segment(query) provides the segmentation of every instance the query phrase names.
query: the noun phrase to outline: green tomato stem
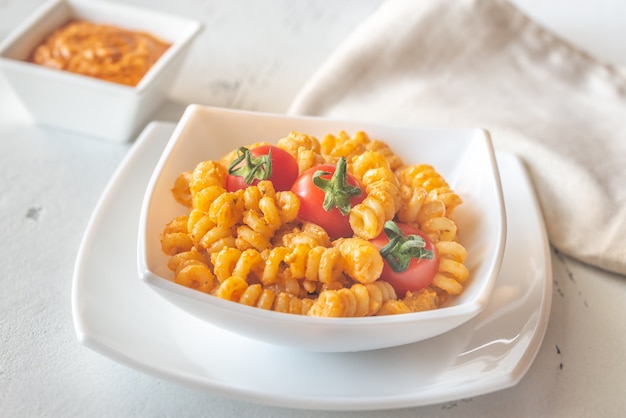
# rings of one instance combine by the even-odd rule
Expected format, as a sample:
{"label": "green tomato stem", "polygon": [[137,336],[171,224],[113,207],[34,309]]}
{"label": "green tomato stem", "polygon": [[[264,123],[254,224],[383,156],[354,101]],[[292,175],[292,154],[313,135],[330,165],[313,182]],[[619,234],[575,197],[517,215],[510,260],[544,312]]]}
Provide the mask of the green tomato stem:
{"label": "green tomato stem", "polygon": [[383,229],[389,240],[388,244],[381,248],[380,253],[382,257],[386,260],[394,272],[403,272],[407,270],[412,259],[432,259],[434,256],[433,252],[425,249],[426,242],[420,235],[404,235],[394,221],[387,221],[384,225]]}
{"label": "green tomato stem", "polygon": [[336,206],[344,216],[348,215],[351,209],[351,198],[362,195],[362,190],[358,187],[348,184],[347,165],[345,157],[341,157],[338,162],[334,173],[330,179],[324,179],[322,176],[331,174],[327,171],[319,170],[313,173],[312,180],[315,186],[324,191],[325,195],[323,203],[323,207],[325,211],[330,211]]}
{"label": "green tomato stem", "polygon": [[[253,183],[256,180],[266,180],[272,177],[272,161],[271,159],[272,151],[270,147],[268,154],[255,157],[247,147],[240,147],[237,151],[237,158],[228,166],[228,172],[230,175],[243,177],[245,183],[249,185]],[[243,162],[244,163],[240,167],[236,167]]]}

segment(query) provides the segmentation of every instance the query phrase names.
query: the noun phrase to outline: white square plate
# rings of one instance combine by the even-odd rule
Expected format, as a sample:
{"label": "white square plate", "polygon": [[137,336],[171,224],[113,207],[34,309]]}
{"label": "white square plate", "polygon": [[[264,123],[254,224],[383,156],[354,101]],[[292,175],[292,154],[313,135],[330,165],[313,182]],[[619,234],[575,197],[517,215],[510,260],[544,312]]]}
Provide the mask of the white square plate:
{"label": "white square plate", "polygon": [[[513,386],[526,374],[540,348],[548,324],[552,294],[552,273],[549,247],[541,214],[532,186],[520,161],[511,154],[499,153],[498,158],[508,216],[508,237],[501,272],[486,308],[471,320],[449,332],[429,340],[394,348],[356,353],[315,353],[262,343],[230,333],[191,316],[171,305],[136,278],[136,259],[137,231],[143,195],[155,166],[174,128],[173,124],[153,123],[146,128],[112,178],[93,213],[77,255],[72,292],[72,310],[77,337],[82,344],[109,358],[146,373],[204,391],[244,401],[293,408],[348,410],[367,410],[412,407],[469,398]],[[312,364],[304,374],[292,372]]]}

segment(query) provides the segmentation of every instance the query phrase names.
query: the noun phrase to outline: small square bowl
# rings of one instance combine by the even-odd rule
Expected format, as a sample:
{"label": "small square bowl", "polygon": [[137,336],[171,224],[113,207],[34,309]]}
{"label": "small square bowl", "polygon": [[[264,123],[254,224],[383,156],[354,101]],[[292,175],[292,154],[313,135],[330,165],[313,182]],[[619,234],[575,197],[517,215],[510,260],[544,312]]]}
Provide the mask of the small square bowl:
{"label": "small square bowl", "polygon": [[[199,22],[154,12],[101,1],[53,0],[42,6],[0,44],[0,68],[36,122],[40,124],[64,129],[95,137],[121,142],[131,139],[148,122],[150,117],[163,102],[189,48],[191,42],[202,27]],[[85,20],[97,23],[104,23],[132,30],[146,32],[172,44],[148,71],[137,85],[132,87],[65,71],[52,69],[26,61],[33,50],[52,32],[72,20]]]}
{"label": "small square bowl", "polygon": [[[491,141],[487,132],[480,129],[435,129],[405,126],[394,126],[306,117],[296,117],[230,110],[191,105],[186,109],[156,166],[146,191],[140,216],[138,236],[138,268],[140,278],[165,299],[192,315],[214,325],[257,340],[305,350],[323,352],[345,352],[378,349],[420,341],[449,331],[474,317],[486,306],[499,271],[503,255],[505,238],[505,213],[499,176]],[[377,317],[341,318],[323,318],[273,312],[221,299],[174,283],[167,267],[168,257],[161,251],[160,238],[165,225],[175,217],[187,213],[187,209],[173,200],[171,189],[177,176],[204,160],[216,160],[237,147],[263,141],[274,142],[294,131],[304,132],[321,140],[327,133],[338,134],[342,129],[351,134],[363,130],[372,138],[385,141],[408,164],[427,163],[433,165],[465,202],[454,210],[462,242],[468,253],[466,264],[470,271],[470,276],[462,293],[437,310]]]}

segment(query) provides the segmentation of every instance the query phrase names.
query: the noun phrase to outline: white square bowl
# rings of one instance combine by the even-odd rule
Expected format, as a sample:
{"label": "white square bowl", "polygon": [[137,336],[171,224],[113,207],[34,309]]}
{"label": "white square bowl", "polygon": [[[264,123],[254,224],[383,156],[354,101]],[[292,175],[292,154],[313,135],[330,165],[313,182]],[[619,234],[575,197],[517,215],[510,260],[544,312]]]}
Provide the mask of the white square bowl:
{"label": "white square bowl", "polygon": [[[401,345],[426,339],[449,331],[472,318],[486,306],[501,265],[505,240],[505,213],[499,176],[491,140],[487,132],[480,129],[435,129],[266,114],[190,105],[185,111],[156,166],[146,191],[140,217],[138,244],[138,268],[140,278],[165,299],[192,315],[214,325],[257,340],[311,351],[330,352],[362,351]],[[445,306],[433,311],[365,318],[318,318],[268,311],[217,298],[174,283],[167,267],[168,257],[161,251],[160,238],[165,225],[175,217],[187,213],[187,209],[173,200],[171,189],[179,173],[193,169],[202,160],[215,160],[237,147],[261,141],[275,142],[292,131],[303,132],[320,138],[329,133],[338,134],[342,129],[352,134],[362,129],[372,138],[383,140],[408,164],[429,163],[448,180],[450,185],[465,201],[455,211],[461,242],[469,252],[466,264],[471,273],[462,295],[451,298]]]}
{"label": "white square bowl", "polygon": [[[193,39],[202,27],[198,22],[161,13],[100,1],[68,0],[52,0],[41,7],[0,44],[0,68],[36,122],[45,125],[69,130],[95,137],[121,142],[131,139],[148,122],[150,117],[163,102]],[[132,87],[65,71],[52,69],[26,61],[33,50],[53,31],[73,19],[109,24],[132,30],[145,31],[171,44],[168,48],[136,86]]]}

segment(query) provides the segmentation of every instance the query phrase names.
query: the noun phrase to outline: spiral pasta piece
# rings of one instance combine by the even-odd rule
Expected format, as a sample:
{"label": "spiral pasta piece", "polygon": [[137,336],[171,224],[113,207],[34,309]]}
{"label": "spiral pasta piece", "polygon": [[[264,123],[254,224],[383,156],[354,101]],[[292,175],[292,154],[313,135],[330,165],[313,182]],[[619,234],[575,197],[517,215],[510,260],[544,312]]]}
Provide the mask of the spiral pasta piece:
{"label": "spiral pasta piece", "polygon": [[207,160],[209,161],[203,161],[196,165],[190,176],[189,183],[189,190],[192,195],[209,186],[218,186],[225,187],[227,174],[227,170],[225,166],[215,161]]}
{"label": "spiral pasta piece", "polygon": [[192,197],[190,188],[189,184],[192,178],[192,171],[185,171],[177,177],[171,190],[171,192],[175,200],[185,206],[189,208],[192,204]]}
{"label": "spiral pasta piece", "polygon": [[409,306],[401,300],[391,299],[384,302],[381,308],[377,314],[378,316],[389,315],[393,315],[413,312]]}
{"label": "spiral pasta piece", "polygon": [[427,199],[427,193],[425,189],[419,187],[415,188],[404,184],[400,186],[400,191],[401,205],[396,215],[399,221],[405,223],[413,224],[417,223],[420,212]]}
{"label": "spiral pasta piece", "polygon": [[241,191],[237,191],[235,192],[224,192],[215,198],[208,209],[207,214],[212,221],[219,226],[227,228],[235,225],[240,222],[244,216],[244,208]]}
{"label": "spiral pasta piece", "polygon": [[402,167],[397,173],[401,186],[402,207],[398,214],[398,219],[403,222],[414,224],[424,231],[434,242],[455,240],[457,236],[457,225],[453,218],[453,210],[463,202],[460,196],[453,191],[445,180],[432,166],[425,164]]}
{"label": "spiral pasta piece", "polygon": [[311,298],[302,298],[284,292],[276,291],[270,288],[264,288],[259,284],[254,284],[247,287],[240,296],[238,301],[243,304],[267,310],[293,314],[306,315],[314,302]]}
{"label": "spiral pasta piece", "polygon": [[241,250],[254,249],[261,251],[272,248],[271,236],[262,234],[262,232],[256,231],[247,225],[241,225],[236,228],[235,247]]}
{"label": "spiral pasta piece", "polygon": [[213,293],[216,296],[223,299],[238,302],[248,287],[248,284],[244,278],[239,276],[231,276],[219,284],[215,289]]}
{"label": "spiral pasta piece", "polygon": [[346,131],[340,131],[338,135],[328,134],[321,140],[321,151],[326,162],[335,163],[342,156],[348,160],[352,157],[365,151],[365,146],[369,139],[365,132],[357,132],[352,138]]}
{"label": "spiral pasta piece", "polygon": [[315,137],[299,132],[290,132],[288,136],[278,140],[277,146],[283,149],[293,156],[297,162],[300,173],[310,168],[323,163],[324,160],[320,152],[320,143]]}
{"label": "spiral pasta piece", "polygon": [[209,185],[191,194],[193,205],[188,217],[188,230],[194,244],[210,253],[217,251],[226,246],[234,245],[235,241],[231,227],[237,224],[243,216],[243,206],[240,192],[228,192],[221,186]]}
{"label": "spiral pasta piece", "polygon": [[265,251],[261,254],[264,260],[264,266],[263,271],[260,277],[262,284],[267,285],[276,284],[279,276],[281,276],[286,268],[286,264],[285,259],[291,251],[287,248],[282,246],[277,246]]}
{"label": "spiral pasta piece", "polygon": [[191,250],[178,253],[169,258],[167,266],[170,270],[176,273],[189,264],[201,263],[207,265],[209,264],[204,254],[199,252],[194,247]]}
{"label": "spiral pasta piece", "polygon": [[226,247],[235,246],[236,240],[233,236],[231,227],[223,226],[218,225],[211,220],[209,215],[205,214],[197,210],[192,210],[189,216],[190,237],[196,247],[205,251],[210,254],[220,250]]}
{"label": "spiral pasta piece", "polygon": [[212,205],[218,197],[227,192],[224,187],[217,185],[209,185],[195,192],[192,192],[192,209],[197,209],[203,213],[207,213]]}
{"label": "spiral pasta piece", "polygon": [[249,249],[242,251],[233,247],[226,247],[218,251],[211,254],[211,262],[214,266],[214,272],[218,281],[222,282],[233,276],[237,276],[247,280],[251,277],[261,277],[265,262],[260,252],[254,249]]}
{"label": "spiral pasta piece", "polygon": [[351,159],[350,171],[361,183],[364,187],[367,195],[363,202],[359,203],[351,209],[349,217],[350,224],[356,236],[366,239],[372,239],[376,237],[382,232],[384,223],[394,217],[401,202],[398,183],[395,175],[390,168],[388,162],[383,155],[375,151],[366,151]]}
{"label": "spiral pasta piece", "polygon": [[427,164],[405,166],[399,169],[396,173],[400,182],[414,188],[424,188],[428,194],[428,199],[441,201],[445,208],[446,216],[451,217],[455,208],[462,203],[462,198],[455,192],[451,189],[444,177],[435,170],[435,168]]}
{"label": "spiral pasta piece", "polygon": [[183,215],[173,219],[165,227],[161,237],[161,248],[164,253],[170,255],[174,255],[192,249],[194,244],[190,236],[189,235],[187,226],[188,216]]}
{"label": "spiral pasta piece", "polygon": [[318,246],[312,247],[306,244],[298,244],[290,249],[284,260],[288,265],[293,277],[297,279],[305,279],[312,282],[331,283],[339,280],[344,270],[345,262],[341,252],[337,248]]}
{"label": "spiral pasta piece", "polygon": [[278,214],[280,218],[283,225],[293,221],[297,218],[298,212],[300,208],[300,201],[297,195],[290,191],[281,191],[275,194],[274,199],[278,209]]}
{"label": "spiral pasta piece", "polygon": [[276,298],[276,293],[273,289],[265,288],[260,284],[254,284],[247,287],[240,297],[239,302],[246,305],[256,307],[267,310],[272,310],[275,298]]}
{"label": "spiral pasta piece", "polygon": [[214,276],[209,267],[206,259],[204,255],[194,250],[179,253],[170,258],[168,264],[168,268],[174,272],[174,281],[179,284],[206,293],[210,293],[214,286]]}
{"label": "spiral pasta piece", "polygon": [[469,271],[464,264],[467,255],[467,251],[460,243],[452,241],[443,241],[435,244],[440,257],[439,269],[433,280],[432,284],[438,288],[443,290],[452,295],[456,295],[461,293],[463,289],[463,285],[466,281],[469,275]]}
{"label": "spiral pasta piece", "polygon": [[292,295],[283,292],[278,294],[275,300],[273,308],[274,311],[295,314],[306,315],[312,306],[314,302],[311,298],[302,298]]}
{"label": "spiral pasta piece", "polygon": [[218,281],[222,282],[231,276],[240,257],[242,252],[238,249],[233,247],[225,247],[220,250],[211,254],[211,261],[214,267],[214,273]]}
{"label": "spiral pasta piece", "polygon": [[271,181],[263,180],[265,181],[261,181],[255,185],[243,189],[243,199],[245,210],[259,210],[259,202],[264,196],[273,197],[276,195],[276,192]]}
{"label": "spiral pasta piece", "polygon": [[447,217],[437,217],[426,220],[421,226],[421,228],[435,244],[441,241],[451,241],[456,239],[457,231],[456,223]]}
{"label": "spiral pasta piece", "polygon": [[389,145],[382,141],[376,140],[370,140],[366,145],[366,149],[378,152],[388,161],[390,168],[394,171],[398,169],[404,165],[404,164],[401,158],[393,152]]}
{"label": "spiral pasta piece", "polygon": [[397,299],[395,291],[389,283],[384,281],[376,281],[376,282],[365,284],[355,284],[349,288],[344,288],[336,290],[328,290],[321,293],[307,314],[311,316],[328,317],[357,317],[377,315],[387,301]]}
{"label": "spiral pasta piece", "polygon": [[325,229],[318,225],[310,222],[303,222],[302,224],[284,232],[280,237],[280,243],[286,247],[293,247],[299,244],[305,244],[314,247],[316,246],[331,247],[331,240]]}
{"label": "spiral pasta piece", "polygon": [[255,186],[247,187],[243,192],[242,201],[244,209],[241,225],[237,227],[236,246],[241,249],[254,248],[261,250],[268,249],[273,246],[271,241],[275,234],[283,225],[292,221],[296,218],[299,208],[299,200],[295,194],[289,191],[280,192],[276,193],[270,181],[261,181]]}
{"label": "spiral pasta piece", "polygon": [[214,267],[214,273],[217,279],[221,283],[233,276],[241,277],[248,283],[259,283],[264,286],[273,286],[276,290],[299,296],[306,295],[307,291],[302,287],[298,277],[294,276],[289,269],[289,260],[290,250],[284,247],[276,247],[270,250],[260,252],[255,249],[247,249],[243,251],[233,247],[227,247],[211,255],[211,262]]}
{"label": "spiral pasta piece", "polygon": [[321,152],[327,162],[334,163],[342,156],[349,160],[353,157],[366,151],[375,151],[383,156],[388,161],[390,168],[394,171],[403,166],[402,159],[392,151],[392,149],[383,141],[371,139],[367,133],[363,131],[358,131],[351,137],[346,131],[340,131],[338,135],[327,134],[321,141]]}
{"label": "spiral pasta piece", "polygon": [[344,272],[352,279],[360,283],[370,283],[376,281],[380,275],[384,265],[382,257],[376,247],[369,241],[358,238],[341,238],[333,241],[333,246],[339,250],[344,260]]}

